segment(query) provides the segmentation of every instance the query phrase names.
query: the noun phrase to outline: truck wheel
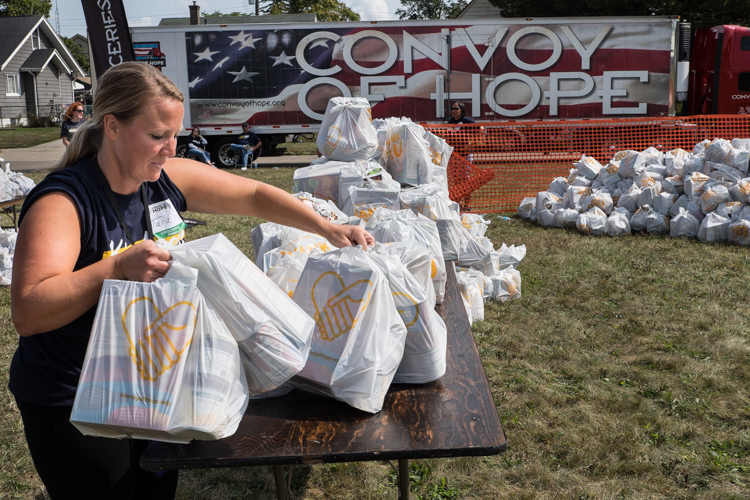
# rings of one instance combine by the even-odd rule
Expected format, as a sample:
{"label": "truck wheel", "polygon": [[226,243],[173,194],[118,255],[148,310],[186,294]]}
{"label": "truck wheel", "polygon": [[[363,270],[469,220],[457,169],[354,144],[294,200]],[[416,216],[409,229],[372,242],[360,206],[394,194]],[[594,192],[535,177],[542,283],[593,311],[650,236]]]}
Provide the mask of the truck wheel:
{"label": "truck wheel", "polygon": [[271,151],[274,149],[275,145],[273,144],[268,136],[260,136],[261,141],[262,145],[260,149],[261,153],[261,156],[266,156],[270,155]]}
{"label": "truck wheel", "polygon": [[184,158],[186,157],[187,145],[179,145],[181,146],[177,146],[176,151],[175,157]]}
{"label": "truck wheel", "polygon": [[233,141],[233,137],[224,137],[226,138],[219,139],[214,146],[212,153],[212,158],[218,168],[234,168],[236,156],[234,152],[229,148]]}

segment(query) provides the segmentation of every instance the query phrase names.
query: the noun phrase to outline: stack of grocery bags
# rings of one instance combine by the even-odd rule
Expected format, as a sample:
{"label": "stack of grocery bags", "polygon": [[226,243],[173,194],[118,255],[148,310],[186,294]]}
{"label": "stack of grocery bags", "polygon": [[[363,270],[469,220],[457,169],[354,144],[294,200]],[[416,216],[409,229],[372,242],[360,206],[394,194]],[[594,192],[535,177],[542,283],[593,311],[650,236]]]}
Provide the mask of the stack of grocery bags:
{"label": "stack of grocery bags", "polygon": [[278,388],[303,369],[310,350],[314,321],[223,235],[217,234],[170,249],[173,261],[167,275],[153,283],[105,280],[96,314],[71,417],[72,422],[83,434],[119,438],[127,437],[174,442],[187,442],[194,439],[219,439],[235,433],[250,397],[260,395]]}
{"label": "stack of grocery bags", "polygon": [[[294,177],[294,190],[297,196],[309,202],[322,215],[337,207],[339,212],[332,218],[339,223],[364,225],[382,243],[413,238],[414,226],[435,225],[440,243],[432,242],[437,279],[443,277],[444,260],[455,264],[460,287],[470,321],[483,320],[484,300],[493,299],[504,301],[521,297],[521,277],[516,268],[525,255],[525,246],[495,249],[491,241],[484,236],[488,223],[481,215],[460,213],[458,204],[448,198],[447,167],[453,148],[443,140],[407,118],[371,119],[369,102],[362,98],[335,98],[330,100],[316,145],[324,155],[308,167],[296,170]],[[289,280],[297,279],[285,272],[292,266],[289,262],[277,283],[289,291]],[[254,230],[259,234],[278,230],[271,225]],[[259,265],[265,248],[254,246]],[[278,275],[279,270],[271,266],[263,269],[271,276]],[[442,291],[437,289],[437,302],[442,302]],[[419,222],[405,223],[411,217]]]}
{"label": "stack of grocery bags", "polygon": [[639,232],[665,233],[673,237],[693,237],[703,241],[726,241],[743,245],[750,245],[750,175],[747,170],[750,154],[750,139],[700,141],[690,152],[678,149],[663,153],[652,147],[640,152],[630,150],[617,153],[607,165],[601,165],[595,158],[585,156],[573,166],[568,177],[554,178],[548,189],[522,201],[518,208],[519,215],[549,227],[574,227],[584,234],[617,236]]}
{"label": "stack of grocery bags", "polygon": [[360,98],[335,98],[330,101],[317,142],[325,156],[294,174],[294,196],[324,218],[337,224],[363,225],[377,241],[365,251],[360,247],[337,248],[319,235],[272,223],[263,223],[251,230],[255,264],[220,233],[169,249],[174,263],[165,277],[151,284],[107,280],[103,287],[71,420],[85,434],[179,442],[227,437],[236,430],[250,397],[274,397],[294,388],[331,397],[368,413],[381,411],[386,393],[392,383],[426,384],[439,379],[446,371],[447,328],[434,306],[444,300],[447,277],[446,261],[455,268],[469,321],[483,320],[485,299],[507,300],[520,297],[521,276],[515,268],[525,255],[525,246],[495,249],[485,234],[489,222],[479,215],[459,214],[458,205],[448,198],[446,170],[452,147],[406,118],[372,121],[368,101]]}
{"label": "stack of grocery bags", "polygon": [[[0,169],[0,202],[9,201],[27,195],[35,186],[35,182],[31,179],[18,172],[14,172],[10,170],[10,163],[5,163],[4,171]],[[14,229],[4,230],[0,228],[0,285],[11,285],[13,259],[17,234]],[[4,158],[0,158],[0,166],[4,162]]]}

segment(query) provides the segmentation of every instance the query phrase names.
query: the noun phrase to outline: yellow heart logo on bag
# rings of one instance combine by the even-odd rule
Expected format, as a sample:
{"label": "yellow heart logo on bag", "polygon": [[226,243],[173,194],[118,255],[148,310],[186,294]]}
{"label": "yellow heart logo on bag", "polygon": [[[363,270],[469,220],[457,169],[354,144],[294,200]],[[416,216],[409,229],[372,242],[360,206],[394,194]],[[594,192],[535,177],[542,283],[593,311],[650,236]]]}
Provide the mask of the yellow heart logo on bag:
{"label": "yellow heart logo on bag", "polygon": [[399,292],[393,292],[392,295],[394,297],[397,307],[397,311],[405,325],[408,328],[414,325],[419,319],[419,306],[412,296]]}
{"label": "yellow heart logo on bag", "polygon": [[393,156],[397,158],[402,156],[403,152],[403,144],[401,139],[400,134],[396,133],[389,137],[390,141],[390,149]]}
{"label": "yellow heart logo on bag", "polygon": [[331,341],[351,331],[361,315],[368,306],[371,294],[372,284],[369,280],[358,280],[347,287],[339,274],[333,271],[327,271],[318,278],[312,286],[311,297],[315,312],[313,318],[319,331],[322,340]]}
{"label": "yellow heart logo on bag", "polygon": [[[122,317],[122,325],[130,344],[129,355],[137,367],[139,373],[144,380],[155,381],[163,374],[179,362],[184,352],[191,343],[196,322],[196,306],[189,302],[178,302],[162,312],[150,297],[139,297],[128,304]],[[157,317],[148,325],[141,324],[148,317],[153,317],[154,313]],[[131,332],[128,327],[128,322],[135,323],[136,331]],[[146,312],[140,307],[146,307]]]}
{"label": "yellow heart logo on bag", "polygon": [[328,134],[326,138],[326,142],[324,146],[324,154],[328,156],[335,150],[337,144],[341,139],[342,134],[340,129],[335,126],[331,126],[328,130]]}
{"label": "yellow heart logo on bag", "polygon": [[737,225],[739,226],[734,226],[732,229],[732,234],[736,236],[747,238],[750,233],[747,226],[745,225]]}

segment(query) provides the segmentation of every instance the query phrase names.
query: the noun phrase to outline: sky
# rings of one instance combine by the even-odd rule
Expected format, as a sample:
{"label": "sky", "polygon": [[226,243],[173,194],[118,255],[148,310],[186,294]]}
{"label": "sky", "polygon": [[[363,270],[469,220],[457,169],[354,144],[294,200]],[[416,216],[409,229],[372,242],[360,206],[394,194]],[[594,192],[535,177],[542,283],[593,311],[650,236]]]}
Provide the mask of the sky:
{"label": "sky", "polygon": [[[189,17],[189,6],[192,0],[167,1],[141,0],[124,0],[125,9],[130,26],[156,26],[162,17]],[[55,10],[59,11],[60,29],[60,34],[69,38],[77,34],[86,35],[86,27],[82,8],[80,0],[52,0],[52,8],[50,18],[50,23],[54,29],[56,25]],[[400,0],[342,0],[353,10],[360,14],[362,21],[397,19],[394,11],[400,7]],[[254,14],[254,6],[249,5],[247,0],[197,0],[201,13],[219,11],[227,13],[236,12],[245,12],[249,14]]]}

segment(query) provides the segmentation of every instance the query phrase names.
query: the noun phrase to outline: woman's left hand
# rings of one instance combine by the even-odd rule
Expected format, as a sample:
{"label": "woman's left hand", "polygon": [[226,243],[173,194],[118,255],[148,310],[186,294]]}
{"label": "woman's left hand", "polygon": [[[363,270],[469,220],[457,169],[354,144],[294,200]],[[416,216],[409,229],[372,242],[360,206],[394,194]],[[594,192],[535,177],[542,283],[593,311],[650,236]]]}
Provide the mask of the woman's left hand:
{"label": "woman's left hand", "polygon": [[323,236],[334,245],[340,248],[348,246],[361,245],[365,251],[369,245],[373,245],[375,241],[371,234],[361,226],[345,225],[341,225],[330,223],[327,228]]}

